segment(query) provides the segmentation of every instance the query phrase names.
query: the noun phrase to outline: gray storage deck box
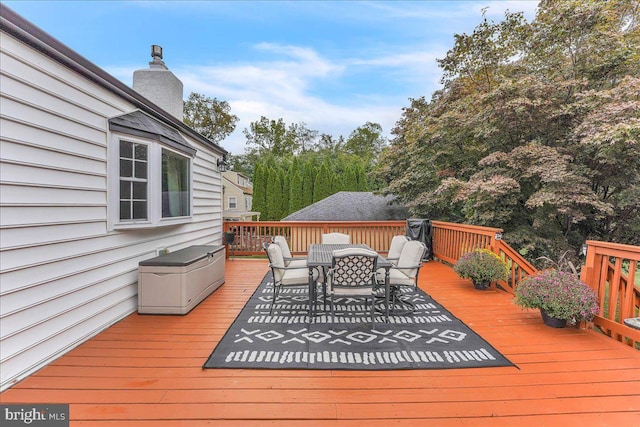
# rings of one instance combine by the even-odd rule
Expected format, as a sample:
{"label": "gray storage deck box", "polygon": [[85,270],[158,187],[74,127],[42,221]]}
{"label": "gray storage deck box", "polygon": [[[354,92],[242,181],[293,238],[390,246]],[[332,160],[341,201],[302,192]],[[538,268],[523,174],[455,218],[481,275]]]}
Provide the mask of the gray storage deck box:
{"label": "gray storage deck box", "polygon": [[225,282],[225,246],[207,246],[201,245],[190,247],[143,261],[139,262],[138,297],[138,312],[150,314],[185,314],[192,310],[195,306]]}

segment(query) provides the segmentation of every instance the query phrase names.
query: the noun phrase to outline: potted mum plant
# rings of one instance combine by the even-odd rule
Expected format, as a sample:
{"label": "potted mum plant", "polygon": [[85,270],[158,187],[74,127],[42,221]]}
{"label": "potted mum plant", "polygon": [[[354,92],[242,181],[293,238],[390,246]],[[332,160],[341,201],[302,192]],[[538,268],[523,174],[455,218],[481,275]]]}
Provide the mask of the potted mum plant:
{"label": "potted mum plant", "polygon": [[487,249],[477,249],[462,256],[452,268],[461,278],[471,279],[476,289],[485,289],[489,288],[492,282],[499,280],[506,280],[508,276],[508,269],[506,264],[498,255]]}
{"label": "potted mum plant", "polygon": [[554,269],[549,269],[532,276],[527,277],[516,286],[515,293],[515,303],[523,308],[539,308],[544,323],[549,326],[562,328],[567,324],[575,324],[581,321],[590,321],[599,311],[598,297],[588,285],[580,281],[579,277],[575,274]]}

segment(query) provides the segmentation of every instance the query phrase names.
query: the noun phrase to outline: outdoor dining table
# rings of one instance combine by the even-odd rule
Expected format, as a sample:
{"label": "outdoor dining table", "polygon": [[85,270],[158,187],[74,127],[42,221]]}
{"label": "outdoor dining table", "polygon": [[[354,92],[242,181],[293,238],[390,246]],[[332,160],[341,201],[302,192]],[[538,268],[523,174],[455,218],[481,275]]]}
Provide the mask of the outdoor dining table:
{"label": "outdoor dining table", "polygon": [[[323,273],[332,266],[333,251],[349,248],[357,248],[373,250],[365,244],[310,244],[307,259],[307,265],[309,269],[309,315],[312,320],[314,313],[314,308],[317,303],[317,289],[314,281],[313,272],[315,268],[321,268]],[[385,321],[388,321],[389,313],[389,273],[392,263],[378,254],[377,267],[385,269]]]}

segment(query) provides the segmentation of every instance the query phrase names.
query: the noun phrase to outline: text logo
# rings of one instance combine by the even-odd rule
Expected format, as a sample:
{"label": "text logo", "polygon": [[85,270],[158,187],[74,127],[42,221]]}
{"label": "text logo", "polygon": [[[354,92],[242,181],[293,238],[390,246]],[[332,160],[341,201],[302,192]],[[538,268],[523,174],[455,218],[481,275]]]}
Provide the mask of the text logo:
{"label": "text logo", "polygon": [[24,426],[47,427],[69,427],[69,404],[35,404],[17,405],[13,404],[11,405],[0,405],[0,419],[2,426]]}

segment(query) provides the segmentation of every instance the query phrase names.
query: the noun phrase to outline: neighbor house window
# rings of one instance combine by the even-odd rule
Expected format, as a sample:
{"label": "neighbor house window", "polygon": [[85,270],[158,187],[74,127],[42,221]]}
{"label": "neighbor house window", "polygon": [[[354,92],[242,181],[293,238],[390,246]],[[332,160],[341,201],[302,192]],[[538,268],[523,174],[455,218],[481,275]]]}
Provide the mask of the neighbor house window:
{"label": "neighbor house window", "polygon": [[237,207],[237,198],[235,197],[229,197],[228,200],[228,209],[236,209]]}

